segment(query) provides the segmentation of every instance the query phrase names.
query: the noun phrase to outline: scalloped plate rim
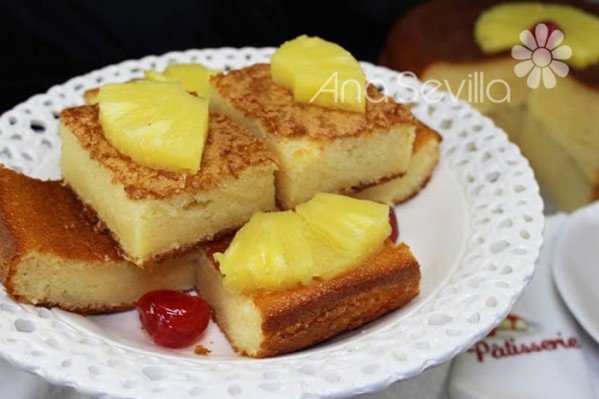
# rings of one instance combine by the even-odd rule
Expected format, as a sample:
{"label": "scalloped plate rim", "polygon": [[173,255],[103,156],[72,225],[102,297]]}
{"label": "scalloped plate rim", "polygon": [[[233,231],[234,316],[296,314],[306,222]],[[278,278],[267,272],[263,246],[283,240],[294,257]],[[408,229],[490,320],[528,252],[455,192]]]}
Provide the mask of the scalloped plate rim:
{"label": "scalloped plate rim", "polygon": [[[534,262],[537,258],[542,240],[540,235],[543,229],[542,210],[542,202],[538,193],[538,186],[532,177],[527,180],[532,186],[530,196],[530,212],[540,219],[535,221],[533,239],[529,241],[530,256],[527,257],[530,264],[520,272],[518,281],[519,285],[510,292],[508,301],[500,311],[495,311],[492,318],[488,319],[484,324],[476,326],[476,332],[471,334],[461,342],[431,356],[419,360],[417,365],[405,370],[393,369],[380,374],[374,373],[364,377],[357,385],[345,386],[318,387],[313,390],[293,390],[288,397],[301,397],[307,394],[322,396],[336,396],[366,392],[381,389],[398,380],[415,376],[428,368],[446,361],[466,349],[482,337],[506,316],[510,308],[520,296],[524,287],[532,276],[534,269]],[[49,96],[54,92],[59,92],[79,81],[101,75],[111,70],[119,70],[133,64],[140,65],[145,61],[164,62],[173,57],[181,57],[213,53],[219,55],[229,52],[233,54],[267,54],[275,48],[264,48],[246,47],[237,49],[228,47],[227,48],[193,49],[182,51],[174,51],[161,55],[149,55],[137,60],[127,60],[69,79],[65,83],[53,86],[44,94],[37,94],[10,110],[0,117],[0,129],[10,113],[24,109]],[[6,344],[0,341],[0,354],[13,364],[40,375],[54,383],[72,386],[84,393],[95,395],[136,395],[114,386],[107,390],[103,387],[79,383],[68,375],[70,370],[49,370],[36,365],[35,359],[24,358],[12,354]],[[531,177],[532,173],[526,160],[522,158],[517,148],[507,141],[505,133],[494,127],[492,123],[462,102],[457,103],[468,112],[472,112],[475,120],[484,121],[493,132],[493,137],[510,152],[514,153],[520,157],[517,162]],[[362,62],[371,71],[379,71],[390,76],[398,73],[385,68]],[[262,364],[277,363],[277,358],[259,361],[242,359],[234,361],[240,364],[255,362]],[[421,117],[424,121],[433,125],[438,124],[433,117],[429,118],[422,113]],[[442,151],[446,153],[445,142]],[[180,361],[189,362],[188,358]],[[3,335],[0,328],[0,338]],[[244,63],[239,62],[236,67]]]}

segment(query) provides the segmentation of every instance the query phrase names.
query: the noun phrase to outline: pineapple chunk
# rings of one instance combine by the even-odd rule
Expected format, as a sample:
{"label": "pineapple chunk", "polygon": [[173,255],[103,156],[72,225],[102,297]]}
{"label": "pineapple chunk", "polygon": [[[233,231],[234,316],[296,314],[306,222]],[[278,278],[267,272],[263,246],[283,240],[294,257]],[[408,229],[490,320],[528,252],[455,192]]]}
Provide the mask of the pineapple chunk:
{"label": "pineapple chunk", "polygon": [[[317,242],[324,242],[338,254],[344,254],[336,260],[327,260],[335,262],[334,269],[338,270],[349,268],[353,265],[361,263],[381,249],[385,239],[391,235],[391,227],[389,223],[389,206],[365,200],[360,200],[335,194],[323,193],[318,193],[309,201],[296,207],[296,212],[316,234],[320,238]],[[327,255],[320,251],[317,253]]]}
{"label": "pineapple chunk", "polygon": [[536,22],[541,22],[540,15],[543,15],[544,6],[540,3],[515,3],[510,5],[511,9],[506,9],[504,5],[497,7],[492,7],[481,14],[476,23],[475,28],[475,39],[482,50],[488,53],[493,53],[508,50],[516,45],[521,44],[519,37],[520,32],[524,30],[533,28]]}
{"label": "pineapple chunk", "polygon": [[151,70],[144,71],[145,79],[153,81],[164,81],[179,82],[183,84],[185,90],[192,92],[201,97],[209,98],[210,94],[210,77],[215,74],[219,73],[219,71],[208,68],[200,64],[171,64],[161,73]]}
{"label": "pineapple chunk", "polygon": [[365,91],[366,77],[360,65],[352,55],[340,46],[317,37],[310,37],[303,35],[281,45],[271,57],[271,76],[274,82],[286,87],[292,91],[296,101],[337,109],[360,112],[365,112]]}
{"label": "pineapple chunk", "polygon": [[171,79],[165,75],[161,73],[154,70],[144,70],[144,77],[146,80],[160,82],[176,82],[175,80]]}
{"label": "pineapple chunk", "polygon": [[313,199],[298,207],[297,212],[287,211],[255,214],[245,226],[239,230],[225,252],[213,255],[224,276],[224,287],[233,292],[249,292],[259,290],[278,290],[285,289],[301,284],[308,285],[315,277],[331,279],[358,266],[365,260],[380,251],[391,232],[388,216],[388,206],[368,201],[354,199],[334,194],[317,194]]}
{"label": "pineapple chunk", "polygon": [[571,57],[565,61],[578,68],[583,68],[599,62],[599,18],[569,5],[533,3],[510,3],[497,5],[484,12],[477,21],[475,27],[475,38],[478,44],[484,52],[491,53],[509,50],[516,45],[521,45],[520,32],[533,29],[539,22],[552,22],[557,24],[564,36],[563,45],[568,45],[572,51]]}
{"label": "pineapple chunk", "polygon": [[196,173],[199,169],[208,129],[208,104],[206,100],[188,94],[180,83],[137,81],[123,84],[109,84],[101,87],[98,94],[99,116],[106,137],[114,147],[141,164],[156,168],[179,172],[187,172]]}
{"label": "pineapple chunk", "polygon": [[225,275],[224,282],[225,288],[233,292],[263,290],[274,290],[291,287],[299,283],[307,284],[312,279],[311,270],[313,262],[311,245],[305,232],[306,228],[301,218],[291,210],[282,212],[262,213],[255,213],[248,223],[240,229],[224,254],[215,254],[215,259],[220,263],[220,271]]}

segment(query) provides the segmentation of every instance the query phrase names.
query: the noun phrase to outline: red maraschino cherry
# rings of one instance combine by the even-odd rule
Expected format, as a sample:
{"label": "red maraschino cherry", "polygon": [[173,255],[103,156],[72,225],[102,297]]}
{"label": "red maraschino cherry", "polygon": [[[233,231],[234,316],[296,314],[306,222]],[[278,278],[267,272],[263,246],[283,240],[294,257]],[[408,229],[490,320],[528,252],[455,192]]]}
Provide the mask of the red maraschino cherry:
{"label": "red maraschino cherry", "polygon": [[139,314],[141,323],[156,344],[162,346],[170,348],[181,348],[191,345],[202,333],[206,328],[210,319],[210,307],[202,298],[188,294],[169,290],[161,290],[148,293],[139,298],[136,304],[136,308]]}
{"label": "red maraschino cherry", "polygon": [[394,208],[393,207],[389,207],[389,222],[392,230],[391,231],[391,235],[390,233],[389,239],[394,242],[397,242],[399,235],[399,229],[397,219]]}

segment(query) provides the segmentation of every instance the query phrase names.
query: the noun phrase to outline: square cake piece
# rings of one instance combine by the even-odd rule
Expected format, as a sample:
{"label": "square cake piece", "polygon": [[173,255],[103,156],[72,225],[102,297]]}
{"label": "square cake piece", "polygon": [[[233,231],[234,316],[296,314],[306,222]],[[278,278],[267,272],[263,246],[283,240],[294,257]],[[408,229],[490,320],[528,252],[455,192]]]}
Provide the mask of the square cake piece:
{"label": "square cake piece", "polygon": [[418,194],[427,184],[431,177],[435,167],[439,161],[441,137],[438,133],[420,121],[417,121],[416,136],[413,147],[412,157],[406,173],[403,175],[375,185],[347,192],[348,195],[357,198],[395,205],[405,201]]}
{"label": "square cake piece", "polygon": [[259,358],[275,356],[303,349],[360,326],[405,305],[418,295],[421,276],[420,265],[406,244],[395,245],[388,240],[379,252],[354,269],[329,280],[315,279],[312,283],[278,291],[260,291],[245,293],[229,292],[223,284],[224,278],[214,257],[214,252],[224,252],[230,243],[230,238],[204,244],[196,276],[196,287],[199,293],[211,306],[215,320],[235,350],[242,355]]}
{"label": "square cake piece", "polygon": [[362,113],[330,109],[313,105],[294,102],[291,91],[271,81],[269,64],[256,64],[249,67],[212,77],[211,107],[213,111],[223,114],[249,129],[255,136],[266,141],[279,160],[279,170],[276,174],[277,201],[282,208],[289,209],[309,199],[318,192],[338,193],[351,188],[369,185],[398,176],[406,172],[411,157],[415,126],[415,121],[409,109],[382,95],[372,86],[368,85],[366,111]]}
{"label": "square cake piece", "polygon": [[124,256],[141,267],[183,251],[198,243],[240,227],[256,212],[275,209],[274,172],[277,166],[275,158],[262,141],[256,139],[246,130],[222,115],[210,114],[209,131],[199,171],[196,175],[159,170],[139,164],[113,147],[104,136],[96,104],[62,110],[59,131],[62,141],[61,167],[65,182],[72,188],[82,201],[92,209],[120,245]]}
{"label": "square cake piece", "polygon": [[119,255],[117,245],[108,234],[94,231],[95,224],[84,211],[83,205],[70,190],[57,181],[41,181],[19,174],[0,165],[0,277],[6,292],[17,301],[49,307],[56,306],[66,310],[84,314],[113,312],[131,308],[140,296],[151,291],[164,289],[177,290],[189,290],[194,288],[194,272],[199,254],[197,249],[152,266],[151,270],[144,270],[125,260]]}

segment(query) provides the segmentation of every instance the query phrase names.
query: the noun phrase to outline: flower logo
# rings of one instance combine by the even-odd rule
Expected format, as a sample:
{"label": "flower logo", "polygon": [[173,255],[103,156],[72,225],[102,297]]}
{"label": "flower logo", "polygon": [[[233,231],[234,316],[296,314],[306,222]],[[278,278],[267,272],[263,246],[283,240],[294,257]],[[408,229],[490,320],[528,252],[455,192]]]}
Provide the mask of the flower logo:
{"label": "flower logo", "polygon": [[572,53],[571,48],[566,45],[560,46],[564,38],[563,33],[558,29],[554,29],[550,30],[547,24],[540,23],[535,26],[534,35],[530,30],[525,30],[520,33],[520,39],[523,44],[514,46],[511,53],[513,58],[517,60],[523,60],[514,67],[515,74],[519,77],[523,77],[528,74],[527,84],[532,90],[540,86],[541,80],[545,87],[549,89],[556,86],[556,80],[555,76],[564,77],[569,73],[569,66],[563,61],[571,57]]}

